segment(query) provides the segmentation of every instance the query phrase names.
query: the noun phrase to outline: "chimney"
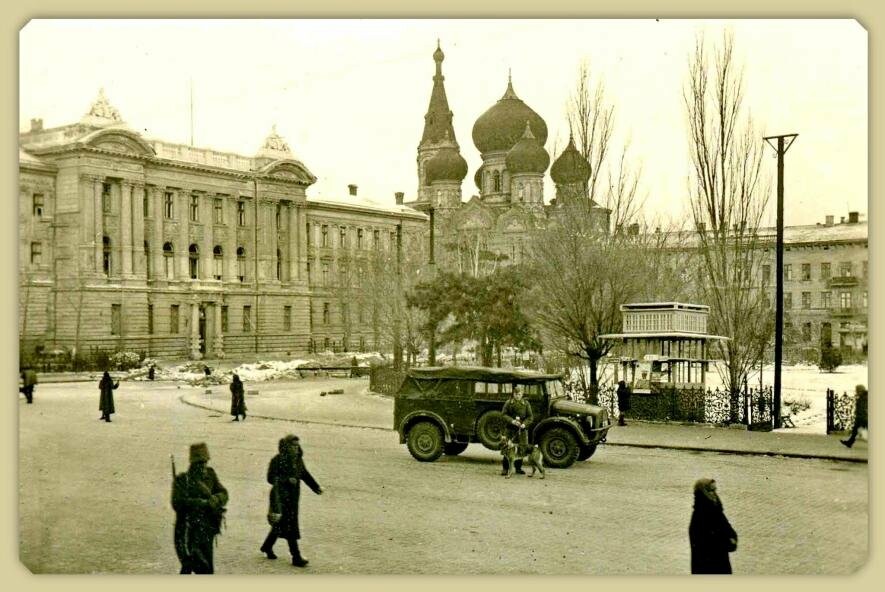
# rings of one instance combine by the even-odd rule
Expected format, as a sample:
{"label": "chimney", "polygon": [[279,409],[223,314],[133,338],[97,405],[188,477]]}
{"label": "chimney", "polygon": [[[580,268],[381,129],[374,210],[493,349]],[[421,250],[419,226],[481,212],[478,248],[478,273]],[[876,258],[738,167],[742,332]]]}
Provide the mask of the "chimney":
{"label": "chimney", "polygon": [[848,223],[851,224],[857,224],[859,221],[859,212],[854,211],[856,212],[849,212],[849,218]]}
{"label": "chimney", "polygon": [[31,118],[31,132],[42,131],[43,127],[43,122],[42,118]]}
{"label": "chimney", "polygon": [[355,184],[349,184],[348,187],[350,196],[357,196],[357,192],[358,186]]}
{"label": "chimney", "polygon": [[395,199],[396,205],[403,205],[404,196],[404,192],[395,192]]}
{"label": "chimney", "polygon": [[833,226],[834,224],[834,216],[832,215],[827,215],[825,218],[825,225],[828,226]]}

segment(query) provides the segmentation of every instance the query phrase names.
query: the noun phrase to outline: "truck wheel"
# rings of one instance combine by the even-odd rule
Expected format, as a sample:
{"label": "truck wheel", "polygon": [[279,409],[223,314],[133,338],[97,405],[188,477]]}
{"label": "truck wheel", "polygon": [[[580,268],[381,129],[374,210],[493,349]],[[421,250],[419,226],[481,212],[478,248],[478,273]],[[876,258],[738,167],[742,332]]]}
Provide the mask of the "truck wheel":
{"label": "truck wheel", "polygon": [[540,442],[540,448],[543,454],[545,462],[548,466],[555,468],[566,468],[572,465],[575,461],[580,453],[580,449],[575,437],[570,431],[564,428],[558,427],[545,432],[541,437]]}
{"label": "truck wheel", "polygon": [[436,460],[443,452],[443,440],[441,432],[438,426],[433,423],[426,421],[422,421],[412,426],[408,433],[407,444],[409,451],[416,460],[423,462],[431,462]]}
{"label": "truck wheel", "polygon": [[456,456],[466,450],[468,443],[462,442],[452,442],[450,443],[445,443],[444,448],[444,454],[451,456]]}
{"label": "truck wheel", "polygon": [[595,443],[590,445],[580,447],[580,452],[577,459],[579,461],[584,461],[592,457],[598,447]]}
{"label": "truck wheel", "polygon": [[500,450],[500,439],[505,430],[506,420],[503,414],[499,411],[490,411],[481,416],[477,424],[477,436],[483,446],[491,450]]}

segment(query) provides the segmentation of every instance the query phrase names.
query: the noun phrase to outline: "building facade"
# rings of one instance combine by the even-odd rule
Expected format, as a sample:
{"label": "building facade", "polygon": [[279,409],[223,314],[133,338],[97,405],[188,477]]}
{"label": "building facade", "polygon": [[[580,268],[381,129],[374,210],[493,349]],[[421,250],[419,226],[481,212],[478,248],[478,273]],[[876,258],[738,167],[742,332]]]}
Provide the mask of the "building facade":
{"label": "building facade", "polygon": [[[128,127],[102,93],[79,123],[45,130],[41,120],[32,120],[31,130],[20,134],[19,189],[19,333],[22,353],[68,348],[83,352],[93,348],[140,351],[155,357],[217,358],[251,352],[297,353],[314,348],[368,345],[376,336],[371,324],[349,319],[346,325],[331,304],[330,287],[342,259],[368,257],[373,249],[396,250],[396,236],[406,245],[420,244],[426,234],[427,216],[403,205],[385,207],[357,198],[355,185],[345,199],[312,200],[305,193],[316,177],[294,156],[285,141],[273,130],[253,157],[148,139]],[[328,229],[334,229],[336,241],[322,242]],[[346,332],[355,343],[343,344]]]}

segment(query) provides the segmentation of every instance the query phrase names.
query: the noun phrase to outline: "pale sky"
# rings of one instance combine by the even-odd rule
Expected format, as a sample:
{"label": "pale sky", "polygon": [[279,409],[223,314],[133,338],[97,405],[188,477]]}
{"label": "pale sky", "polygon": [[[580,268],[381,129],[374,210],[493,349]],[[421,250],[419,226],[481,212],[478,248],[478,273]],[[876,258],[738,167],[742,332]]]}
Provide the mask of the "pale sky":
{"label": "pale sky", "polygon": [[[704,31],[708,42],[718,42],[725,27],[734,31],[737,54],[745,72],[745,102],[763,135],[799,133],[785,160],[785,220],[788,225],[823,222],[825,215],[846,216],[848,211],[868,212],[868,39],[866,31],[852,20],[645,20],[46,20],[29,22],[20,33],[20,130],[28,129],[31,118],[42,117],[46,128],[75,123],[89,108],[101,86],[128,125],[152,138],[188,144],[190,136],[190,80],[194,89],[194,144],[254,156],[274,123],[295,154],[319,178],[307,195],[318,198],[343,196],[350,182],[359,185],[360,196],[392,204],[394,191],[405,191],[407,201],[414,200],[417,186],[416,155],[432,86],[437,37],[445,54],[443,73],[457,139],[470,169],[462,187],[464,201],[477,192],[472,176],[482,161],[470,135],[475,120],[504,94],[510,68],[516,93],[546,121],[549,131],[547,150],[569,138],[564,109],[582,59],[589,62],[593,75],[604,81],[608,100],[614,104],[618,139],[631,138],[631,153],[642,167],[642,190],[649,216],[685,216],[689,164],[682,90],[697,33]],[[765,162],[774,181],[777,161],[768,147]],[[545,199],[554,195],[548,169]]]}

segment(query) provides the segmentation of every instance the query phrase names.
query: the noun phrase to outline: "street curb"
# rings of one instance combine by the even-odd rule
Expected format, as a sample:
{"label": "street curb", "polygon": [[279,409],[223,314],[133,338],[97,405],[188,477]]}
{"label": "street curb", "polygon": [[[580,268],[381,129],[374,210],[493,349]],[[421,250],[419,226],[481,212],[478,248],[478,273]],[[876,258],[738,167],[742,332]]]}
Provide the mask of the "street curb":
{"label": "street curb", "polygon": [[805,459],[822,460],[868,464],[868,459],[862,458],[804,453],[799,453],[780,451],[761,451],[695,447],[689,446],[633,443],[609,442],[605,442],[602,446],[620,446],[652,449],[650,448],[656,448],[697,452],[706,452],[735,455],[781,457]]}
{"label": "street curb", "polygon": [[[801,453],[723,449],[673,445],[605,442],[602,446],[619,446],[651,449],[652,448],[700,452],[753,456],[781,457],[820,460],[825,460],[868,464],[868,459],[839,456],[817,455]],[[353,428],[392,432],[397,431],[392,428],[386,428],[345,423],[283,418],[270,416],[256,415],[250,415],[250,417],[274,421]],[[219,409],[185,400],[186,395],[180,395],[179,400],[184,404],[205,410],[223,413]]]}

